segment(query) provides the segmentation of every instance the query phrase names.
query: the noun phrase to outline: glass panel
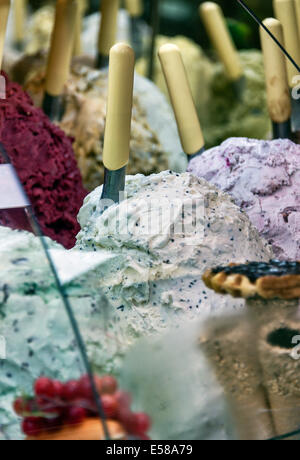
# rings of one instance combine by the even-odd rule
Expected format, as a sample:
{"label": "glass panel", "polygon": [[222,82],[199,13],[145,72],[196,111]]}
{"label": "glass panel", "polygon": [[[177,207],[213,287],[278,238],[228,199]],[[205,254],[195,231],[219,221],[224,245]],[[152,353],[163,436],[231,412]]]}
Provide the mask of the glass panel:
{"label": "glass panel", "polygon": [[[72,265],[72,255],[65,261],[66,250],[57,244],[42,236],[30,206],[6,153],[1,145],[0,186],[0,316],[0,439],[24,439],[24,435],[45,437],[45,433],[55,438],[61,426],[72,429],[89,414],[96,421],[103,417],[105,436],[109,436],[96,386],[92,387],[86,373],[91,377],[91,370],[75,317],[72,312],[72,300],[83,309],[91,308],[93,300],[83,285],[82,289],[76,280],[78,276],[75,270],[68,280],[68,285],[62,287],[57,270],[66,273],[68,264]],[[85,267],[80,267],[80,276],[84,279]],[[100,309],[105,301],[103,296],[99,295]]]}

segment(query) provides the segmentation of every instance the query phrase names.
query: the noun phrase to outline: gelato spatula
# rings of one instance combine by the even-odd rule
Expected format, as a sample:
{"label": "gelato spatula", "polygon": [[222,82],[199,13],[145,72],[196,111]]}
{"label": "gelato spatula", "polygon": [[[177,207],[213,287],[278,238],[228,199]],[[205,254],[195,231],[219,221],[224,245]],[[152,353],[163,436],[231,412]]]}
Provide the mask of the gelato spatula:
{"label": "gelato spatula", "polygon": [[[291,104],[285,59],[280,49],[272,39],[261,26],[260,29],[260,34],[263,53],[266,79],[267,95],[269,113],[273,124],[273,139],[283,138],[291,138]],[[273,18],[269,18],[264,21],[264,25],[272,32],[279,42],[283,43],[283,29],[281,23],[277,20]]]}
{"label": "gelato spatula", "polygon": [[130,16],[131,28],[131,41],[137,60],[142,54],[142,38],[140,28],[140,19],[143,13],[143,7],[142,0],[125,0],[125,4]]}
{"label": "gelato spatula", "polygon": [[[276,14],[276,18],[280,21],[283,27],[284,44],[290,55],[292,55],[297,64],[300,65],[300,51],[295,7],[294,0],[274,0],[274,9]],[[295,133],[300,131],[300,99],[295,99],[293,96],[293,88],[299,82],[294,78],[298,76],[292,63],[288,60],[286,60],[286,64],[287,68],[289,85],[291,94],[292,108],[292,132]]]}
{"label": "gelato spatula", "polygon": [[60,119],[62,111],[60,97],[69,74],[72,55],[74,42],[74,35],[78,5],[76,0],[57,0],[56,7],[55,23],[52,37],[51,46],[48,59],[46,75],[45,93],[43,103],[43,109],[52,121]]}
{"label": "gelato spatula", "polygon": [[177,46],[170,44],[166,44],[161,47],[159,51],[159,56],[162,66],[175,116],[182,145],[184,151],[188,157],[189,161],[196,156],[202,154],[205,150],[205,144],[203,135],[187,76],[180,50]]}
{"label": "gelato spatula", "polygon": [[134,69],[134,53],[132,48],[125,44],[120,43],[112,47],[110,54],[107,112],[103,152],[103,161],[105,168],[105,177],[101,199],[105,200],[104,207],[106,208],[114,203],[118,203],[120,199],[120,194],[125,190],[125,183],[126,167],[129,161],[130,141],[133,95]]}
{"label": "gelato spatula", "polygon": [[242,68],[237,50],[227,27],[221,7],[217,4],[213,2],[205,2],[200,5],[199,11],[205,27],[212,43],[217,52],[220,59],[224,66],[227,75],[232,84],[235,94],[240,98],[242,97],[245,81]]}
{"label": "gelato spatula", "polygon": [[99,31],[98,44],[98,52],[96,61],[96,65],[98,69],[102,69],[107,67],[109,62],[109,56],[110,50],[116,42],[117,22],[119,7],[119,0],[102,0],[100,5],[101,13],[101,22]]}
{"label": "gelato spatula", "polygon": [[14,12],[14,42],[17,49],[21,51],[23,50],[24,41],[25,27],[26,18],[27,0],[14,0],[13,4]]}
{"label": "gelato spatula", "polygon": [[77,0],[77,6],[78,4],[77,11],[75,27],[74,40],[73,52],[73,56],[80,56],[82,53],[82,42],[81,38],[82,30],[83,17],[85,13],[86,7],[87,5],[81,0]]}
{"label": "gelato spatula", "polygon": [[2,65],[4,50],[4,45],[7,27],[8,17],[10,9],[11,1],[9,0],[0,0],[0,72],[2,69]]}

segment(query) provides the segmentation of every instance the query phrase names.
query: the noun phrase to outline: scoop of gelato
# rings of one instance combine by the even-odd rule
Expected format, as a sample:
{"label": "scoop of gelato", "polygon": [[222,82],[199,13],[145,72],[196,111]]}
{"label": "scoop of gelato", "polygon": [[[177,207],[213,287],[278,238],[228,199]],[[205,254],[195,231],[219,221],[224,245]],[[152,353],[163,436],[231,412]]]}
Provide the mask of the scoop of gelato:
{"label": "scoop of gelato", "polygon": [[[33,206],[36,216],[45,235],[62,244],[67,248],[74,247],[75,237],[79,230],[77,215],[86,193],[83,187],[80,172],[76,163],[71,141],[60,128],[52,124],[42,111],[34,106],[32,101],[19,85],[11,82],[6,77],[6,99],[0,100],[0,141],[5,148],[16,170]],[[0,162],[4,162],[1,157]]]}
{"label": "scoop of gelato", "polygon": [[180,174],[169,172],[163,172],[157,175],[145,176],[128,176],[126,186],[126,199],[118,205],[113,205],[101,214],[101,187],[99,187],[86,198],[83,206],[78,215],[81,231],[78,235],[76,247],[83,250],[96,251],[108,250],[123,258],[118,270],[99,281],[109,299],[116,307],[119,318],[131,318],[126,335],[133,337],[143,336],[145,332],[162,329],[188,318],[196,318],[204,312],[221,306],[223,301],[219,297],[217,302],[207,291],[201,279],[202,272],[216,260],[222,263],[231,261],[246,260],[250,258],[260,260],[270,254],[267,244],[259,237],[257,231],[251,226],[247,217],[233,203],[229,197],[207,183],[188,173]]}
{"label": "scoop of gelato", "polygon": [[206,108],[205,112],[202,116],[203,127],[207,146],[214,146],[218,145],[229,137],[248,137],[262,139],[266,139],[270,137],[271,127],[267,106],[263,60],[261,52],[254,50],[239,51],[240,60],[244,71],[244,84],[239,99],[234,91],[231,83],[226,75],[222,64],[215,64],[210,83],[210,94],[209,103]]}
{"label": "scoop of gelato", "polygon": [[53,28],[55,15],[55,11],[54,7],[50,5],[46,5],[38,10],[31,16],[30,21],[26,35],[26,48],[25,50],[27,54],[34,54],[41,51],[47,51],[50,46],[51,36]]}
{"label": "scoop of gelato", "polygon": [[300,254],[300,193],[298,185],[300,177],[300,147],[289,140],[262,141],[244,138],[232,138],[217,147],[207,151],[201,156],[191,161],[187,170],[207,180],[232,196],[238,206],[246,212],[254,226],[258,229],[259,233],[271,244],[277,257],[283,259],[299,260]]}

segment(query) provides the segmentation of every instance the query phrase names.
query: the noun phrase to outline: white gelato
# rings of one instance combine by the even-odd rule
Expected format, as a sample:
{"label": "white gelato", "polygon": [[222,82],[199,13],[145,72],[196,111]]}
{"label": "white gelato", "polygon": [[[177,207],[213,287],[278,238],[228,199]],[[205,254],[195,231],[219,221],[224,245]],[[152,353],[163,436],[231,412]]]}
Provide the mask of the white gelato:
{"label": "white gelato", "polygon": [[[206,268],[217,264],[227,264],[232,261],[263,260],[270,256],[269,248],[249,222],[248,218],[233,203],[230,198],[206,182],[188,173],[180,174],[164,172],[147,177],[141,175],[128,176],[126,187],[127,200],[112,206],[101,215],[100,202],[102,187],[98,188],[86,198],[78,218],[82,229],[77,238],[77,247],[83,250],[98,251],[106,250],[111,251],[120,258],[118,269],[109,273],[99,281],[110,301],[118,309],[118,328],[122,328],[126,339],[123,343],[124,347],[136,338],[180,324],[186,319],[193,319],[221,307],[223,300],[213,293],[208,294],[201,277]],[[238,300],[236,305],[243,305]]]}

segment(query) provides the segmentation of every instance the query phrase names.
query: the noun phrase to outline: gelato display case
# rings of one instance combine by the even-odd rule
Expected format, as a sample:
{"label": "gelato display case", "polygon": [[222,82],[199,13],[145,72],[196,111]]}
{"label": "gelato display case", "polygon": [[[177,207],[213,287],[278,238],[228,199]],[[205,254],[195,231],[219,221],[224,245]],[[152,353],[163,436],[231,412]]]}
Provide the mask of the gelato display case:
{"label": "gelato display case", "polygon": [[0,0],[0,440],[82,440],[125,441],[132,446],[169,442],[195,449],[193,440],[300,440],[300,312],[300,232],[298,179],[300,175],[299,77],[300,4],[299,0],[239,1],[58,0],[54,1]]}

